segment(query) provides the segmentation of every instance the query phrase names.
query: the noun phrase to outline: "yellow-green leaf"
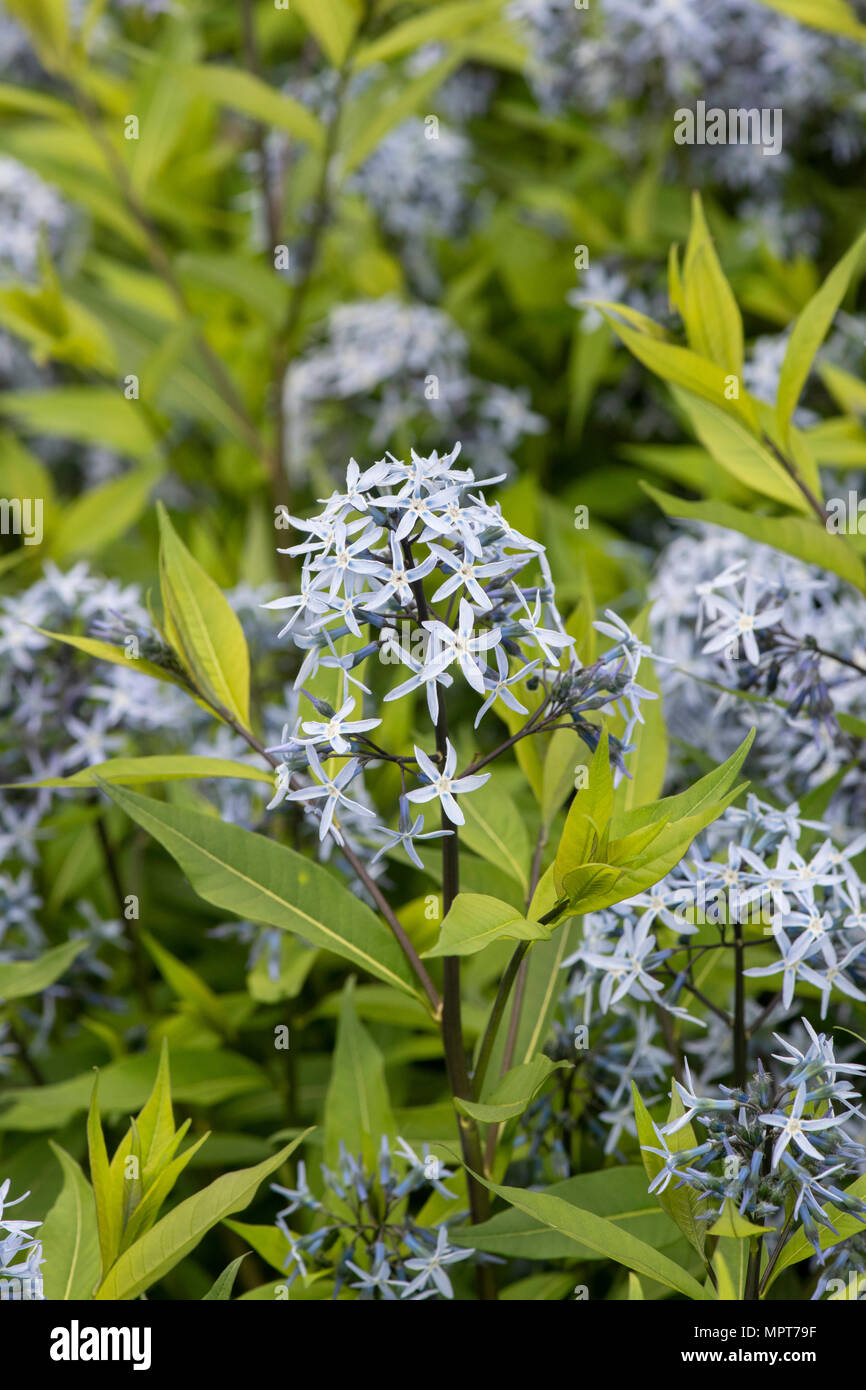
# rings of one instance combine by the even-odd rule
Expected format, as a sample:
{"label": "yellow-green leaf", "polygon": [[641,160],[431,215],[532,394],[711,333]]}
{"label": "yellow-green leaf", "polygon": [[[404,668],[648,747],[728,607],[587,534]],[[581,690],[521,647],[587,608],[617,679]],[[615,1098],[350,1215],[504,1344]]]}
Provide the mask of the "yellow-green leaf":
{"label": "yellow-green leaf", "polygon": [[175,651],[196,685],[210,700],[246,727],[249,723],[249,657],[243,630],[237,617],[220,589],[193,557],[176,534],[164,507],[160,504],[158,509],[160,529],[160,576],[167,634]]}

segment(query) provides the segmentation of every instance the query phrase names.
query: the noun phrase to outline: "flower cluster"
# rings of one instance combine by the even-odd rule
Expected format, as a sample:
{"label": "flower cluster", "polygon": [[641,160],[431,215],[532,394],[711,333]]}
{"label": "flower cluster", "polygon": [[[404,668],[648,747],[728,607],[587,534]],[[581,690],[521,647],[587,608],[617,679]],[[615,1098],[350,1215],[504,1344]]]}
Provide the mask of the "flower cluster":
{"label": "flower cluster", "polygon": [[[535,58],[529,74],[539,103],[551,111],[575,109],[594,115],[607,114],[622,96],[647,102],[688,102],[712,91],[714,105],[725,108],[751,107],[759,90],[763,107],[785,107],[786,139],[808,142],[819,153],[844,167],[863,150],[862,119],[859,123],[858,50],[854,43],[810,30],[785,17],[776,15],[770,25],[763,7],[752,0],[733,0],[721,8],[710,0],[608,0],[602,10],[591,6],[577,9],[570,0],[513,0],[509,11],[523,26]],[[735,188],[766,187],[767,179],[777,180],[789,163],[785,158],[761,159],[759,151],[725,145],[702,148],[692,168],[697,176],[721,178]],[[631,139],[638,143],[641,132],[636,128]]]}
{"label": "flower cluster", "polygon": [[40,1268],[43,1263],[42,1242],[33,1234],[42,1222],[5,1217],[5,1210],[19,1204],[29,1196],[29,1191],[13,1201],[6,1200],[12,1183],[8,1179],[0,1185],[0,1280],[4,1281],[7,1296],[17,1300],[40,1300],[43,1296]]}
{"label": "flower cluster", "polygon": [[422,303],[405,303],[390,294],[377,299],[341,304],[331,310],[323,340],[304,354],[287,372],[283,389],[287,434],[287,456],[299,479],[306,478],[311,457],[326,444],[328,454],[344,445],[346,422],[351,417],[355,430],[366,417],[369,443],[374,450],[411,429],[415,439],[462,432],[471,438],[478,473],[485,475],[512,468],[511,455],[524,437],[544,432],[547,423],[529,407],[526,393],[476,378],[468,368],[469,342],[446,312]]}
{"label": "flower cluster", "polygon": [[568,1178],[576,1171],[573,1143],[577,1136],[591,1136],[605,1154],[626,1162],[626,1156],[620,1147],[623,1134],[637,1137],[631,1088],[633,1082],[650,1105],[660,1100],[672,1065],[671,1053],[658,1041],[659,1023],[642,1006],[635,1011],[626,1005],[615,1005],[602,1028],[591,1032],[583,1023],[570,986],[560,1001],[553,1026],[553,1037],[544,1050],[553,1060],[569,1062],[556,1087],[533,1102],[522,1118],[520,1132],[515,1139],[515,1160],[529,1183]]}
{"label": "flower cluster", "polygon": [[[699,746],[718,761],[731,754],[746,727],[758,726],[755,754],[764,781],[781,797],[799,797],[854,761],[857,751],[840,724],[840,715],[866,715],[866,647],[863,642],[866,605],[852,588],[824,572],[731,532],[702,526],[697,533],[679,534],[663,551],[652,586],[651,639],[671,660],[660,672],[666,712],[685,745]],[[859,803],[843,810],[863,781],[856,772],[839,786],[833,806],[834,817],[854,826],[860,822]],[[709,719],[706,701],[716,692]]]}
{"label": "flower cluster", "polygon": [[[716,1220],[727,1200],[733,1201],[740,1215],[762,1226],[800,1223],[818,1258],[823,1261],[821,1230],[839,1235],[827,1208],[866,1219],[866,1202],[842,1189],[845,1178],[859,1174],[866,1163],[866,1149],[845,1127],[860,1114],[856,1107],[860,1098],[847,1078],[866,1074],[866,1066],[836,1060],[832,1039],[817,1033],[803,1020],[810,1041],[803,1052],[779,1037],[784,1053],[772,1055],[786,1073],[778,1080],[760,1064],[744,1088],[719,1087],[720,1096],[697,1096],[686,1064],[684,1082],[673,1082],[683,1113],[655,1130],[660,1146],[642,1145],[643,1149],[662,1161],[650,1185],[651,1192],[664,1191],[673,1180],[698,1194],[700,1220]],[[672,1150],[666,1140],[696,1122],[707,1135],[688,1147]]]}
{"label": "flower cluster", "polygon": [[[215,722],[174,684],[155,681],[137,670],[137,660],[151,662],[178,678],[181,669],[153,627],[137,586],[121,586],[78,563],[65,572],[47,560],[39,580],[0,601],[0,780],[8,784],[66,777],[118,755],[174,750],[238,761],[256,761],[244,741]],[[41,843],[50,836],[58,801],[81,793],[43,787],[0,794],[0,962],[25,961],[45,951],[52,943],[39,918],[43,903],[34,878]],[[60,981],[23,1006],[24,1016],[37,1029],[31,1049],[38,1054],[57,1018],[57,1003],[72,993],[89,1005],[116,1011],[126,1007],[121,997],[104,993],[112,974],[110,950],[128,951],[116,903],[107,896],[98,900],[103,915],[88,898],[68,905],[80,919],[69,921],[68,935],[85,937],[88,944]],[[249,781],[221,779],[202,784],[224,818],[252,829],[265,814],[262,793]],[[262,614],[261,602],[272,590],[239,588],[228,596],[264,655],[275,640],[272,621]],[[257,668],[267,730],[276,738],[295,697],[276,676],[269,681],[264,659]],[[61,632],[99,638],[129,653],[125,664],[99,663],[44,633]],[[14,1046],[0,1041],[0,1067]],[[253,944],[253,958],[261,950],[261,927]]]}
{"label": "flower cluster", "polygon": [[[308,1266],[334,1270],[334,1299],[344,1287],[358,1290],[360,1301],[405,1299],[415,1301],[454,1296],[448,1268],[471,1257],[475,1252],[449,1245],[447,1223],[432,1228],[417,1222],[410,1209],[420,1195],[435,1193],[449,1201],[457,1198],[442,1181],[453,1176],[425,1146],[421,1157],[400,1137],[393,1152],[388,1138],[382,1135],[376,1164],[371,1169],[341,1146],[337,1173],[320,1164],[321,1192],[316,1196],[309,1186],[305,1163],[299,1163],[296,1187],[286,1188],[273,1184],[273,1190],[289,1200],[275,1221],[289,1244],[287,1285],[308,1274]],[[287,1218],[298,1212],[310,1213],[314,1229],[300,1236],[288,1226]]]}
{"label": "flower cluster", "polygon": [[[574,968],[569,992],[584,995],[584,1020],[592,1018],[596,988],[602,1015],[627,996],[642,1003],[652,999],[670,1012],[699,1023],[676,1002],[690,990],[690,948],[677,946],[708,924],[718,929],[718,948],[730,945],[731,927],[743,929],[746,945],[774,958],[745,968],[745,976],[778,980],[779,994],[772,1007],[790,1008],[796,992],[805,985],[819,994],[824,1019],[832,995],[866,1000],[866,902],[866,892],[854,864],[866,848],[866,836],[860,834],[842,849],[833,841],[824,822],[804,819],[795,803],[780,811],[750,793],[744,808],[732,808],[696,842],[687,856],[654,888],[585,919],[583,943],[563,965]],[[656,933],[664,933],[665,946],[656,946]],[[712,942],[695,948],[696,952],[714,948]]]}
{"label": "flower cluster", "polygon": [[[347,471],[345,490],[331,494],[316,517],[289,520],[306,537],[287,552],[303,558],[301,593],[273,600],[268,607],[291,612],[284,629],[305,654],[296,683],[319,718],[298,718],[294,730],[268,751],[280,757],[272,808],[285,800],[301,804],[317,818],[319,838],[333,837],[340,845],[346,832],[375,813],[349,791],[368,763],[390,758],[399,768],[402,782],[399,831],[386,831],[386,837],[409,848],[423,831],[423,814],[410,821],[410,806],[437,800],[450,826],[464,824],[459,798],[483,785],[490,774],[457,767],[458,752],[443,731],[443,694],[456,686],[481,698],[474,726],[499,705],[527,717],[521,736],[558,727],[574,728],[591,750],[600,735],[589,715],[617,711],[625,718],[622,738],[611,738],[611,758],[620,776],[643,698],[655,698],[636,682],[640,662],[647,649],[613,613],[595,626],[614,643],[605,655],[588,668],[580,665],[558,609],[543,546],[519,533],[485,495],[471,470],[456,468],[459,446],[446,456],[412,454],[408,464],[390,454],[363,471],[353,459]],[[383,723],[384,712],[364,718],[359,700],[369,689],[356,673],[369,662],[403,667],[409,673],[384,693],[383,706],[423,690],[437,737],[436,758],[416,744],[411,754],[383,750],[369,735]],[[340,672],[341,698],[336,708],[304,688],[322,666]],[[298,783],[300,770],[312,780]]]}

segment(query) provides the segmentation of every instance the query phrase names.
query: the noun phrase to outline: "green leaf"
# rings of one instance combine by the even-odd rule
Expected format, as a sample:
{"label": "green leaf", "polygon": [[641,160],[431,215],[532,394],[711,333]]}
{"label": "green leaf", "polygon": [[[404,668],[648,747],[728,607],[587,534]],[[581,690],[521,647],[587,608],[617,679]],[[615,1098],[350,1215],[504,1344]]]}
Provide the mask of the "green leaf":
{"label": "green leaf", "polygon": [[726,1198],[723,1206],[722,1213],[709,1229],[707,1234],[741,1240],[764,1234],[776,1234],[776,1228],[756,1225],[742,1216],[732,1198]]}
{"label": "green leaf", "polygon": [[[396,126],[419,110],[424,110],[447,78],[459,67],[461,58],[459,53],[448,55],[429,69],[410,77],[401,74],[399,86],[395,88],[390,78],[382,85],[382,97],[374,109],[353,125],[351,121],[346,122],[354,131],[343,159],[343,175],[348,178],[375,150],[387,134]],[[419,158],[423,157],[423,151],[419,151]]]}
{"label": "green leaf", "polygon": [[[667,764],[668,738],[660,687],[654,664],[650,658],[644,656],[640,669],[640,684],[658,697],[654,700],[645,702],[642,708],[643,722],[637,724],[631,738],[635,748],[629,759],[630,777],[623,779],[614,798],[626,810],[652,801],[660,795],[664,782]],[[641,638],[647,635],[649,611],[648,607],[633,621],[632,630]]]}
{"label": "green leaf", "polygon": [[203,1297],[202,1301],[214,1300],[225,1301],[230,1300],[237,1274],[243,1261],[247,1256],[247,1251],[229,1264],[222,1272],[208,1291]]}
{"label": "green leaf", "polygon": [[718,406],[702,400],[688,392],[672,388],[674,398],[687,415],[699,440],[719,465],[727,470],[738,482],[798,512],[808,512],[809,508],[803,493],[780,463],[738,419]]}
{"label": "green leaf", "polygon": [[694,1301],[706,1301],[712,1297],[686,1270],[648,1244],[625,1231],[612,1221],[580,1208],[557,1196],[494,1184],[479,1178],[490,1189],[519,1210],[535,1218],[579,1247],[588,1247],[599,1254],[683,1294]]}
{"label": "green leaf", "polygon": [[746,1242],[722,1237],[718,1242],[713,1253],[712,1264],[716,1276],[717,1296],[720,1301],[742,1301],[748,1269],[749,1255],[749,1247]]}
{"label": "green leaf", "polygon": [[49,950],[33,961],[14,962],[0,965],[0,1001],[9,1001],[40,993],[59,979],[85,947],[86,941],[81,939],[66,942]]}
{"label": "green leaf", "polygon": [[866,26],[860,23],[855,12],[845,0],[761,0],[767,7],[820,31],[838,34],[857,39],[862,43],[866,43]]}
{"label": "green leaf", "polygon": [[[211,1106],[254,1092],[265,1092],[269,1085],[266,1074],[246,1057],[220,1049],[199,1047],[195,1049],[174,1049],[172,1060],[175,1099],[192,1106]],[[0,1104],[0,1131],[60,1131],[79,1113],[88,1109],[92,1090],[92,1075],[85,1073],[60,1082],[5,1091]],[[153,1054],[137,1053],[108,1064],[100,1071],[98,1106],[103,1114],[119,1111],[127,1114],[145,1103],[152,1088],[158,1061]]]}
{"label": "green leaf", "polygon": [[292,0],[293,6],[316,39],[326,56],[335,67],[339,67],[346,58],[361,17],[360,6],[352,0]]}
{"label": "green leaf", "polygon": [[621,899],[626,893],[620,891],[624,872],[615,866],[602,863],[588,863],[563,873],[563,891],[567,899],[567,912],[572,913],[585,913],[599,909]]}
{"label": "green leaf", "polygon": [[485,1123],[497,1123],[506,1121],[521,1115],[541,1087],[555,1071],[565,1066],[564,1062],[555,1063],[543,1054],[538,1054],[530,1061],[511,1068],[500,1080],[482,1102],[470,1102],[459,1098],[455,1098],[455,1107],[462,1113]]}
{"label": "green leaf", "polygon": [[148,1290],[195,1248],[206,1233],[226,1217],[248,1206],[261,1183],[281,1166],[311,1131],[307,1130],[269,1159],[252,1168],[223,1175],[198,1194],[185,1200],[160,1220],[119,1258],[98,1289],[96,1299],[103,1301],[132,1300]]}
{"label": "green leaf", "polygon": [[90,1300],[99,1277],[101,1260],[94,1194],[80,1167],[67,1152],[53,1141],[48,1141],[63,1171],[63,1187],[45,1219],[39,1232],[45,1259],[43,1278],[43,1294],[49,1301]]}
{"label": "green leaf", "polygon": [[90,1173],[96,1211],[102,1275],[109,1270],[114,1260],[119,1246],[121,1234],[121,1210],[123,1175],[119,1174],[119,1187],[111,1172],[99,1113],[98,1094],[99,1079],[98,1075],[93,1086],[87,1124],[87,1133]]}
{"label": "green leaf", "polygon": [[228,1219],[224,1224],[234,1232],[272,1267],[283,1276],[287,1271],[290,1252],[289,1243],[283,1231],[275,1225],[260,1225],[243,1223]]}
{"label": "green leaf", "polygon": [[799,314],[792,328],[780,374],[777,401],[777,418],[783,437],[787,438],[791,419],[813,364],[817,352],[829,329],[854,275],[859,272],[861,259],[866,248],[866,232],[863,232],[831,271],[824,283]]}
{"label": "green leaf", "polygon": [[740,312],[717,255],[704,216],[700,195],[696,191],[692,196],[692,221],[683,270],[683,315],[690,345],[697,353],[715,363],[727,373],[741,376],[743,364],[743,327]]}
{"label": "green leaf", "polygon": [[492,780],[462,801],[466,824],[460,830],[460,838],[473,851],[509,874],[519,883],[525,899],[529,890],[529,871],[530,845],[525,820],[515,803],[502,788]]}
{"label": "green leaf", "polygon": [[[452,0],[452,3],[438,4],[390,28],[379,38],[364,46],[357,55],[356,64],[359,68],[386,61],[412,51],[425,43],[437,43],[460,36],[496,16],[503,7],[503,0],[477,0],[471,5],[466,5],[463,0]],[[311,8],[321,0],[302,0],[303,5]]]}
{"label": "green leaf", "polygon": [[106,793],[174,857],[200,896],[221,909],[292,932],[352,962],[357,967],[411,995],[420,997],[407,962],[387,928],[379,921],[372,911],[320,865],[261,836],[195,811],[172,806],[111,786]]}
{"label": "green leaf", "polygon": [[[688,349],[652,337],[646,332],[637,331],[621,322],[605,309],[601,309],[603,316],[623,343],[640,362],[668,383],[681,387],[738,417],[753,431],[757,432],[758,422],[753,402],[740,385],[738,397],[729,400],[726,396],[727,378],[732,374]],[[624,313],[624,306],[615,305],[617,314]]]}
{"label": "green leaf", "polygon": [[101,486],[84,493],[65,507],[60,524],[52,535],[49,550],[52,558],[63,563],[76,556],[96,554],[108,544],[124,535],[137,521],[146,507],[151,491],[161,475],[162,469],[149,467],[134,470]]}
{"label": "green leaf", "polygon": [[0,414],[11,416],[27,434],[50,435],[114,449],[127,456],[144,457],[153,451],[155,440],[143,411],[136,402],[127,400],[120,390],[94,387],[59,387],[38,392],[10,391],[0,393]]}
{"label": "green leaf", "polygon": [[721,501],[691,502],[659,490],[643,482],[644,489],[665,513],[674,517],[704,521],[736,531],[750,538],[837,574],[862,592],[866,591],[866,569],[863,561],[841,536],[835,536],[810,518],[796,516],[770,517],[739,509]]}
{"label": "green leaf", "polygon": [[155,755],[146,757],[118,758],[92,765],[66,777],[56,777],[24,782],[0,785],[14,787],[95,787],[105,782],[125,786],[164,781],[218,778],[230,778],[271,784],[273,778],[266,770],[233,760],[189,755]]}
{"label": "green leaf", "polygon": [[554,877],[557,891],[563,891],[564,874],[600,859],[599,846],[613,814],[614,796],[613,780],[609,757],[609,740],[606,730],[601,736],[588,768],[587,787],[579,789],[569,809],[554,865]]}
{"label": "green leaf", "polygon": [[187,1120],[170,1142],[167,1151],[160,1156],[157,1174],[146,1191],[138,1190],[127,1206],[119,1253],[125,1252],[148,1230],[152,1228],[162,1206],[174,1187],[180,1175],[198,1151],[209,1138],[209,1132],[203,1135],[180,1154],[170,1157],[185,1135],[189,1124]]}
{"label": "green leaf", "polygon": [[43,63],[50,69],[56,69],[67,56],[70,38],[68,9],[65,0],[6,0],[6,9],[28,32]]}
{"label": "green leaf", "polygon": [[157,1159],[165,1150],[175,1132],[172,1102],[170,1062],[167,1038],[163,1038],[158,1069],[151,1093],[137,1118],[137,1126],[142,1152],[142,1176],[145,1182],[149,1182]]}
{"label": "green leaf", "polygon": [[562,728],[554,731],[550,737],[544,759],[541,804],[541,815],[544,826],[548,828],[566,799],[575,789],[575,775],[578,767],[587,765],[587,748],[573,729]]}
{"label": "green leaf", "polygon": [[191,66],[178,73],[177,80],[189,84],[192,89],[267,126],[283,130],[316,148],[322,147],[324,133],[320,122],[312,112],[298,100],[270,86],[259,78],[241,68],[214,64]]}
{"label": "green leaf", "polygon": [[357,1017],[353,999],[354,982],[350,978],[344,987],[337,1035],[325,1105],[325,1160],[329,1165],[338,1162],[341,1140],[350,1154],[363,1154],[366,1163],[375,1164],[381,1136],[393,1137],[396,1132],[387,1089],[383,1056]]}
{"label": "green leaf", "polygon": [[127,655],[124,647],[91,638],[56,632],[37,627],[34,629],[47,637],[73,647],[95,658],[105,660],[111,663],[133,669],[152,678],[188,689],[185,683],[178,675],[142,658],[134,658]]}
{"label": "green leaf", "polygon": [[219,588],[193,557],[176,534],[165,509],[160,502],[158,509],[160,532],[160,575],[167,633],[172,645],[198,688],[219,707],[225,710],[245,727],[249,724],[249,658],[243,630],[237,617]]}
{"label": "green leaf", "polygon": [[146,932],[141,930],[140,938],[164,979],[178,998],[186,1002],[203,1021],[224,1037],[232,1036],[235,1031],[231,1021],[218,997],[199,976]]}
{"label": "green leaf", "polygon": [[669,822],[668,829],[704,813],[718,803],[732,787],[754,741],[756,729],[751,729],[735,752],[724,762],[682,792],[647,805],[614,815],[611,829],[612,837],[623,837],[635,830],[664,818]]}
{"label": "green leaf", "polygon": [[442,923],[439,939],[434,947],[423,953],[425,957],[432,957],[475,954],[493,942],[501,939],[534,941],[548,939],[551,934],[550,929],[524,916],[510,904],[486,895],[471,893],[459,893]]}
{"label": "green leaf", "polygon": [[[677,1227],[647,1192],[647,1181],[643,1168],[635,1165],[625,1165],[583,1174],[554,1184],[542,1190],[611,1221],[658,1250],[683,1241]],[[508,1207],[482,1224],[453,1230],[453,1243],[476,1248],[513,1259],[542,1260],[601,1260],[604,1254],[588,1246],[576,1248],[571,1237],[552,1230],[542,1220]]]}

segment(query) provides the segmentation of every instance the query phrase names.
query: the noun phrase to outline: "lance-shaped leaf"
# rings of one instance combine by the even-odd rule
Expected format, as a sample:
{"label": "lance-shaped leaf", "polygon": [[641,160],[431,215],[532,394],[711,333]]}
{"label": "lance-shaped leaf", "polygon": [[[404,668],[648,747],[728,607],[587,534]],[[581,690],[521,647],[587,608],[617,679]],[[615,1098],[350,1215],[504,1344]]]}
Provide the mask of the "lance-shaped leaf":
{"label": "lance-shaped leaf", "polygon": [[567,899],[568,915],[599,910],[613,902],[619,901],[626,894],[621,891],[622,871],[618,867],[601,863],[589,863],[563,874],[563,891]]}
{"label": "lance-shaped leaf", "polygon": [[720,1215],[708,1230],[707,1235],[734,1238],[740,1240],[747,1240],[754,1236],[776,1233],[776,1228],[757,1225],[743,1217],[738,1210],[735,1202],[730,1198],[726,1198]]}
{"label": "lance-shaped leaf", "polygon": [[330,1079],[325,1102],[325,1159],[329,1165],[337,1162],[342,1142],[350,1153],[363,1155],[366,1162],[375,1163],[381,1136],[393,1137],[396,1133],[385,1077],[384,1057],[358,1019],[353,1000],[354,981],[350,979],[344,988],[335,1049],[332,1061]]}
{"label": "lance-shaped leaf", "polygon": [[556,1196],[491,1183],[479,1178],[491,1190],[515,1207],[582,1247],[588,1247],[634,1271],[676,1290],[694,1301],[710,1300],[715,1296],[703,1287],[684,1269],[669,1258],[611,1221],[580,1208]]}
{"label": "lance-shaped leaf", "polygon": [[60,978],[88,943],[84,939],[66,942],[47,951],[33,961],[12,962],[0,966],[0,1001],[10,1001],[42,992]]}
{"label": "lance-shaped leaf", "polygon": [[173,672],[144,658],[131,656],[124,647],[94,638],[56,632],[36,626],[35,630],[45,636],[70,646],[91,656],[135,671],[161,681],[188,689],[185,679],[179,672]]}
{"label": "lance-shaped leaf", "polygon": [[202,813],[165,804],[121,788],[105,786],[106,793],[169,852],[184,871],[196,892],[207,902],[241,917],[285,929],[352,962],[357,968],[419,998],[409,966],[391,934],[370,909],[320,865],[268,839]]}
{"label": "lance-shaped leaf", "polygon": [[729,529],[837,574],[860,590],[866,590],[866,570],[862,559],[843,536],[829,532],[815,520],[798,515],[770,517],[736,507],[722,500],[691,502],[642,482],[643,489],[667,515],[707,522]]}
{"label": "lance-shaped leaf", "polygon": [[771,451],[735,417],[721,407],[701,399],[690,392],[672,388],[674,398],[689,420],[700,442],[716,462],[733,476],[737,481],[799,513],[808,513],[809,506],[800,488]]}
{"label": "lance-shaped leaf", "polygon": [[425,957],[472,955],[482,950],[494,941],[502,939],[532,941],[549,939],[550,928],[524,916],[510,904],[484,894],[459,893],[444,919],[438,941],[434,947],[423,953]]}
{"label": "lance-shaped leaf", "polygon": [[614,797],[613,781],[609,758],[609,741],[607,733],[603,731],[588,768],[587,785],[578,791],[569,809],[556,857],[554,868],[554,878],[557,890],[562,892],[565,873],[591,861],[600,861],[605,857],[596,852],[613,815]]}
{"label": "lance-shaped leaf", "polygon": [[555,1071],[566,1065],[563,1061],[557,1064],[543,1054],[538,1054],[530,1061],[508,1070],[482,1102],[471,1102],[459,1098],[455,1099],[455,1106],[462,1113],[485,1123],[501,1123],[521,1115],[542,1086]]}
{"label": "lance-shaped leaf", "polygon": [[110,1269],[119,1248],[121,1233],[122,1173],[118,1183],[111,1173],[98,1107],[98,1078],[94,1083],[87,1125],[90,1173],[96,1208],[100,1249],[103,1275]]}
{"label": "lance-shaped leaf", "polygon": [[160,504],[158,511],[160,530],[160,576],[166,633],[171,644],[194,683],[213,703],[246,726],[249,722],[249,660],[246,642],[240,622],[220,589],[193,557],[176,534],[164,507]]}
{"label": "lance-shaped leaf", "polygon": [[712,361],[729,373],[741,376],[743,363],[743,333],[742,318],[733,293],[721,267],[703,212],[700,195],[695,191],[692,198],[692,222],[684,261],[682,287],[682,310],[690,345],[700,355]]}
{"label": "lance-shaped leaf", "polygon": [[77,1162],[59,1145],[48,1141],[63,1170],[63,1187],[39,1231],[45,1262],[43,1277],[45,1298],[52,1301],[90,1300],[100,1274],[100,1253],[94,1193]]}
{"label": "lance-shaped leaf", "polygon": [[156,755],[140,757],[121,757],[92,765],[66,777],[50,777],[35,781],[0,784],[25,788],[56,787],[94,787],[104,781],[122,785],[135,785],[153,782],[196,779],[229,778],[272,784],[272,775],[265,769],[228,759],[188,755]]}
{"label": "lance-shaped leaf", "polygon": [[[665,1249],[682,1242],[682,1234],[652,1195],[647,1193],[647,1179],[643,1167],[628,1165],[582,1174],[553,1184],[542,1190],[615,1223],[657,1250]],[[605,1256],[587,1245],[575,1247],[573,1239],[554,1230],[533,1216],[509,1206],[483,1223],[454,1230],[451,1237],[453,1243],[516,1259],[539,1260],[601,1260]]]}
{"label": "lance-shaped leaf", "polygon": [[[682,387],[700,397],[729,410],[755,432],[759,426],[753,399],[741,388],[737,397],[728,398],[729,373],[723,368],[687,348],[664,341],[629,327],[602,307],[601,312],[611,327],[624,344],[643,365],[671,384]],[[618,304],[613,307],[617,315],[625,317],[624,306]]]}
{"label": "lance-shaped leaf", "polygon": [[249,1252],[245,1252],[229,1264],[222,1272],[208,1291],[203,1297],[202,1301],[214,1300],[221,1301],[230,1300],[236,1277],[242,1263]]}
{"label": "lance-shaped leaf", "polygon": [[852,278],[859,269],[866,249],[866,232],[863,232],[836,265],[818,290],[802,310],[792,328],[780,374],[777,401],[777,415],[779,427],[785,438],[790,430],[790,421],[820,346],[845,295]]}
{"label": "lance-shaped leaf", "polygon": [[[684,792],[644,806],[612,814],[598,843],[592,815],[575,816],[573,833],[563,835],[554,870],[560,881],[560,916],[602,909],[653,886],[680,861],[697,834],[720,815],[743,789],[733,785],[754,737],[753,729],[735,754]],[[578,857],[589,846],[596,858],[590,863],[581,863]]]}
{"label": "lance-shaped leaf", "polygon": [[730,757],[683,792],[615,815],[611,827],[611,838],[621,838],[666,816],[669,829],[677,822],[702,813],[725,796],[734,783],[754,740],[756,730],[752,729],[735,752]]}
{"label": "lance-shaped leaf", "polygon": [[97,1291],[96,1299],[106,1301],[136,1299],[179,1263],[219,1221],[249,1205],[261,1183],[280,1167],[311,1131],[305,1131],[271,1158],[249,1169],[222,1175],[201,1192],[179,1204],[121,1255]]}

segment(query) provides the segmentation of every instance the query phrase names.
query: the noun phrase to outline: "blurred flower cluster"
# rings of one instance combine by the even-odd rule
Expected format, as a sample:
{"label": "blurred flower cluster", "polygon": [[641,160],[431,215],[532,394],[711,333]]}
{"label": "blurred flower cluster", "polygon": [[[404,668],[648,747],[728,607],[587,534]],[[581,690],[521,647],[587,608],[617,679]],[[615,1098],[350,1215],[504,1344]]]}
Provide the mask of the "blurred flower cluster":
{"label": "blurred flower cluster", "polygon": [[371,450],[408,434],[421,444],[460,433],[470,441],[477,474],[485,476],[505,470],[512,472],[512,455],[524,438],[545,431],[545,421],[530,408],[526,389],[516,390],[475,377],[467,368],[468,344],[462,331],[442,309],[421,303],[406,303],[391,295],[338,305],[331,311],[321,340],[288,369],[283,390],[287,432],[286,447],[291,477],[306,476],[312,453],[349,453],[348,424],[356,441],[359,423],[364,425]]}
{"label": "blurred flower cluster", "polygon": [[[702,745],[713,758],[727,756],[749,726],[758,725],[755,753],[766,784],[782,797],[800,797],[857,760],[856,748],[841,726],[839,716],[866,714],[866,647],[863,640],[866,603],[852,588],[830,574],[731,532],[706,526],[677,536],[662,551],[650,589],[652,640],[670,661],[660,672],[666,709],[682,747]],[[859,802],[845,809],[849,795],[858,798],[856,775],[840,784],[831,803],[830,819],[852,827],[858,824]],[[713,698],[710,717],[706,716],[708,698]]]}
{"label": "blurred flower cluster", "polygon": [[[290,1189],[272,1183],[273,1190],[288,1201],[275,1220],[289,1244],[287,1285],[317,1270],[333,1270],[335,1298],[343,1287],[358,1290],[361,1301],[451,1299],[454,1295],[449,1268],[473,1256],[473,1250],[449,1245],[447,1223],[426,1224],[418,1207],[434,1194],[451,1202],[458,1198],[443,1183],[454,1175],[424,1146],[421,1157],[399,1136],[394,1149],[386,1136],[381,1137],[377,1161],[372,1166],[348,1152],[341,1142],[337,1172],[322,1164],[316,1194],[310,1188],[304,1162],[299,1163],[296,1186]],[[305,1234],[296,1234],[288,1224],[289,1216],[306,1212],[313,1229]],[[463,1215],[455,1211],[454,1221]]]}

